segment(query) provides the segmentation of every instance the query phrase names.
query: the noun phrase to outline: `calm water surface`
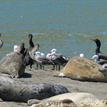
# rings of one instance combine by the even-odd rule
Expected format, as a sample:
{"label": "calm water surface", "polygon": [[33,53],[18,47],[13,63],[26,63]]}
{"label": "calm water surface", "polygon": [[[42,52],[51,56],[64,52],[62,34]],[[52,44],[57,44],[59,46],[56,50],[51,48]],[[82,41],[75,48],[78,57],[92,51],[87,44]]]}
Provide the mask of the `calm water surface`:
{"label": "calm water surface", "polygon": [[0,0],[0,31],[2,34],[2,38],[4,41],[4,46],[0,51],[0,58],[11,51],[12,51],[14,43],[15,44],[19,44],[23,41],[28,47],[28,41],[27,36],[29,33],[33,33],[34,37],[34,42],[40,44],[40,49],[41,51],[46,53],[50,51],[50,49],[55,48],[60,52],[67,56],[72,56],[77,55],[81,53],[84,53],[87,57],[91,57],[94,53],[95,44],[89,39],[93,38],[97,37],[101,39],[102,43],[102,51],[106,53],[107,53],[107,0]]}

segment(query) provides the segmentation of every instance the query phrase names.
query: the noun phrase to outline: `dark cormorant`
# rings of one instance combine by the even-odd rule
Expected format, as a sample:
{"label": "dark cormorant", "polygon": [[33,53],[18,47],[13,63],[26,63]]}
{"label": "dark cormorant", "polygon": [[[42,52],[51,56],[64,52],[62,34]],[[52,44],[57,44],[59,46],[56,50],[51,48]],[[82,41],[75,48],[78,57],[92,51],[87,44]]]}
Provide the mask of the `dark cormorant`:
{"label": "dark cormorant", "polygon": [[97,62],[101,65],[103,65],[107,63],[107,56],[101,53],[100,49],[101,47],[101,41],[98,39],[93,39],[93,40],[96,44],[96,49],[95,54],[97,54],[92,57],[96,56],[95,57],[96,61],[99,61]]}
{"label": "dark cormorant", "polygon": [[28,36],[29,40],[29,44],[30,48],[33,48],[35,46],[32,40],[33,36],[34,35],[30,34]]}
{"label": "dark cormorant", "polygon": [[98,39],[93,39],[93,40],[96,44],[96,49],[95,54],[97,55],[102,52],[100,51],[101,45],[101,41]]}
{"label": "dark cormorant", "polygon": [[63,55],[60,55],[56,56],[56,57],[53,61],[52,59],[53,65],[53,70],[56,70],[54,69],[59,70],[60,70],[60,66],[63,65],[61,66],[65,66],[68,61],[68,59],[66,59]]}
{"label": "dark cormorant", "polygon": [[35,53],[34,59],[37,65],[37,70],[40,65],[40,69],[44,69],[44,65],[48,65],[47,64],[49,65],[53,63],[48,59],[46,57],[44,53],[37,51]]}
{"label": "dark cormorant", "polygon": [[26,54],[25,44],[23,42],[20,46],[20,53],[24,55]]}
{"label": "dark cormorant", "polygon": [[[2,48],[3,44],[3,42],[0,38],[0,48]],[[1,34],[0,32],[0,36],[1,38]]]}
{"label": "dark cormorant", "polygon": [[32,41],[33,35],[31,34],[28,35],[29,43],[29,48],[26,53],[25,59],[24,60],[26,64],[26,66],[30,65],[30,68],[32,68],[33,63],[34,65],[34,60],[30,57],[29,52],[30,51],[34,48],[35,44],[34,46],[33,39]]}

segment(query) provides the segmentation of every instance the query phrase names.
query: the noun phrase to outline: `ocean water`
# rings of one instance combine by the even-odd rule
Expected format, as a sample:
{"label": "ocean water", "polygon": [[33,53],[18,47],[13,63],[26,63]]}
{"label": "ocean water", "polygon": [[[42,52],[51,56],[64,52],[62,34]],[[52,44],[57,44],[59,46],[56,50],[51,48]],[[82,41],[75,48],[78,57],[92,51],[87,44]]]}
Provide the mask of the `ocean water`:
{"label": "ocean water", "polygon": [[95,52],[95,45],[90,39],[94,38],[98,38],[101,39],[102,43],[102,49],[101,47],[102,52],[106,53],[107,55],[107,0],[0,0],[0,31],[2,34],[2,38],[4,42],[4,46],[0,50],[0,58],[1,58],[13,50],[14,43],[15,44],[19,44],[22,42],[26,43],[25,44],[27,48],[28,46],[28,39],[27,37],[29,33],[32,33],[34,36],[33,40],[35,44],[38,43],[40,44],[40,51],[46,53],[48,53],[52,48],[56,48],[58,51],[66,56],[72,57],[73,56],[81,54],[79,53],[84,53],[86,57],[91,57]]}

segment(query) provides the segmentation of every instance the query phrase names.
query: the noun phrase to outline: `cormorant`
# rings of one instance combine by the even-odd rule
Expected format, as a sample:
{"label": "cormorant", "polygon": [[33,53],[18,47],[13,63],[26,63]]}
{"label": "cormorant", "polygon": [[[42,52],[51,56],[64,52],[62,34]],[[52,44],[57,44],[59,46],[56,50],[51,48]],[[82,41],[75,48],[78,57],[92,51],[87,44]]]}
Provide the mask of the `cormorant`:
{"label": "cormorant", "polygon": [[95,55],[91,58],[93,59],[98,63],[101,65],[107,64],[107,56],[101,53],[100,49],[101,47],[101,41],[98,39],[93,39],[93,40],[96,44],[96,48]]}
{"label": "cormorant", "polygon": [[[2,48],[3,44],[3,42],[0,38],[0,48]],[[1,34],[0,32],[0,36],[1,38]]]}
{"label": "cormorant", "polygon": [[33,37],[33,35],[31,34],[28,35],[29,40],[29,44],[30,48],[33,48],[35,46],[32,39]]}
{"label": "cormorant", "polygon": [[31,69],[32,67],[33,63],[34,65],[34,60],[30,57],[29,52],[30,51],[34,48],[35,44],[34,46],[33,39],[32,41],[33,35],[31,34],[28,35],[29,43],[29,49],[27,49],[26,55],[24,60],[26,64],[27,67],[29,64]]}
{"label": "cormorant", "polygon": [[98,39],[93,39],[93,40],[96,44],[96,49],[95,54],[97,55],[101,53],[100,49],[101,47],[101,41]]}
{"label": "cormorant", "polygon": [[20,48],[20,53],[24,55],[25,55],[26,52],[25,45],[24,43],[21,43]]}

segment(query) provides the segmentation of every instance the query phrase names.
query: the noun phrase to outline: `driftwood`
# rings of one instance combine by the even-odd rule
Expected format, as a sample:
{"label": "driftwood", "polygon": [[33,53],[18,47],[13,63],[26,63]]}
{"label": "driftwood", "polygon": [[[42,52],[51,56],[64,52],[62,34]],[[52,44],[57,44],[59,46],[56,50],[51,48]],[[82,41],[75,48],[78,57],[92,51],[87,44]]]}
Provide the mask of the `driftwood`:
{"label": "driftwood", "polygon": [[56,95],[68,92],[67,88],[63,87],[65,86],[59,85],[49,84],[45,83],[39,84],[28,84],[20,82],[14,79],[12,79],[8,77],[4,76],[0,76],[0,97],[5,101],[15,101],[26,102],[31,99],[37,99],[39,100],[43,99]]}

